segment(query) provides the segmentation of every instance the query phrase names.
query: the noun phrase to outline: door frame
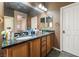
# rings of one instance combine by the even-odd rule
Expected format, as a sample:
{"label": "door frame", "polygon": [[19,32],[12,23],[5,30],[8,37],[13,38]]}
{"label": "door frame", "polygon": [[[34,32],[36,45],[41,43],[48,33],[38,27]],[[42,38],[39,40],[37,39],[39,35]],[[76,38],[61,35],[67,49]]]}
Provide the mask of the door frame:
{"label": "door frame", "polygon": [[63,16],[62,18],[63,14],[63,9],[73,6],[78,5],[79,3],[77,2],[75,3],[73,3],[66,6],[60,8],[60,51],[63,51]]}

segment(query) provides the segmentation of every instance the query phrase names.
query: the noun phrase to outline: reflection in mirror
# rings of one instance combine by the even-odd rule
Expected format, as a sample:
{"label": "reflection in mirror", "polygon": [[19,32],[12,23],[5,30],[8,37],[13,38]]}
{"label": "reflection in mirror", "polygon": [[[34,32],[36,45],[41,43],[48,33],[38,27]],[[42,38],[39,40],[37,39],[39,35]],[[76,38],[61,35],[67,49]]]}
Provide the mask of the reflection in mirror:
{"label": "reflection in mirror", "polygon": [[46,16],[48,17],[44,17],[40,18],[41,28],[52,28],[53,22],[53,17],[51,16]]}

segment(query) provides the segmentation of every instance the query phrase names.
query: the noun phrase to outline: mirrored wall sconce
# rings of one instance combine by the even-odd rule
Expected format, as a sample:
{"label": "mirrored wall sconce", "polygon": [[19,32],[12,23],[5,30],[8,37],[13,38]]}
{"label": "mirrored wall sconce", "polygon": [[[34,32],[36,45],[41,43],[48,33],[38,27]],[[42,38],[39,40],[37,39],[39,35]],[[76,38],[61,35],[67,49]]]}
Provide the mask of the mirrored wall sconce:
{"label": "mirrored wall sconce", "polygon": [[38,5],[38,6],[41,10],[46,11],[47,11],[47,8],[41,4]]}

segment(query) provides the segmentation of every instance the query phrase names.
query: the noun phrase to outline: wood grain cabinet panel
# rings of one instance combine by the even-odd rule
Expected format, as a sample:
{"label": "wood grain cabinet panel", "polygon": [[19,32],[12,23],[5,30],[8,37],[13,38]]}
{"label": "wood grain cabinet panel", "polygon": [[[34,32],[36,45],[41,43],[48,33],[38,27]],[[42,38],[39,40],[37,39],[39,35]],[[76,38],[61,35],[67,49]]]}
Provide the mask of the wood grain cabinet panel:
{"label": "wood grain cabinet panel", "polygon": [[44,36],[43,38],[42,36],[41,45],[41,55],[42,57],[46,56],[47,46],[46,36]]}
{"label": "wood grain cabinet panel", "polygon": [[47,36],[47,54],[50,52],[51,48],[51,36],[49,36],[51,35]]}
{"label": "wood grain cabinet panel", "polygon": [[50,37],[51,35],[51,47],[52,49],[54,45],[55,35],[56,34],[51,34]]}
{"label": "wood grain cabinet panel", "polygon": [[10,48],[6,49],[4,49],[3,52],[3,56],[6,57],[11,57],[12,55],[12,49]]}
{"label": "wood grain cabinet panel", "polygon": [[43,36],[39,38],[37,38],[33,40],[26,42],[22,43],[9,47],[3,49],[3,53],[5,57],[41,57],[39,56],[45,57],[51,50],[53,46],[53,42],[54,36],[53,35],[55,34],[48,34],[50,35]]}
{"label": "wood grain cabinet panel", "polygon": [[40,57],[40,39],[36,39],[30,42],[30,56],[33,57]]}
{"label": "wood grain cabinet panel", "polygon": [[22,57],[29,56],[29,51],[28,46],[29,48],[28,44],[29,45],[28,43],[22,43],[24,44],[17,45],[12,48],[12,51],[13,57]]}
{"label": "wood grain cabinet panel", "polygon": [[44,57],[46,56],[46,52],[47,50],[45,48],[44,52],[43,50],[41,56]]}

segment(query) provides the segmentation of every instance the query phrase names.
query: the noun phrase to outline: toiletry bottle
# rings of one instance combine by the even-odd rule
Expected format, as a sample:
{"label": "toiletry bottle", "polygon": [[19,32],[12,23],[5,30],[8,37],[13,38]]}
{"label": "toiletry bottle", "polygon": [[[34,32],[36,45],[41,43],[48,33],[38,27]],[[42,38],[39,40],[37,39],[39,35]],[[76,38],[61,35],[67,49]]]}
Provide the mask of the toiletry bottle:
{"label": "toiletry bottle", "polygon": [[6,46],[6,39],[5,34],[1,35],[3,36],[2,41],[2,46]]}
{"label": "toiletry bottle", "polygon": [[9,33],[7,31],[6,33],[6,46],[8,46],[8,42],[9,36],[8,38]]}
{"label": "toiletry bottle", "polygon": [[15,33],[11,32],[11,42],[13,45],[14,41],[14,34]]}
{"label": "toiletry bottle", "polygon": [[2,37],[2,45],[3,47],[6,46],[6,31],[2,31],[1,33]]}

